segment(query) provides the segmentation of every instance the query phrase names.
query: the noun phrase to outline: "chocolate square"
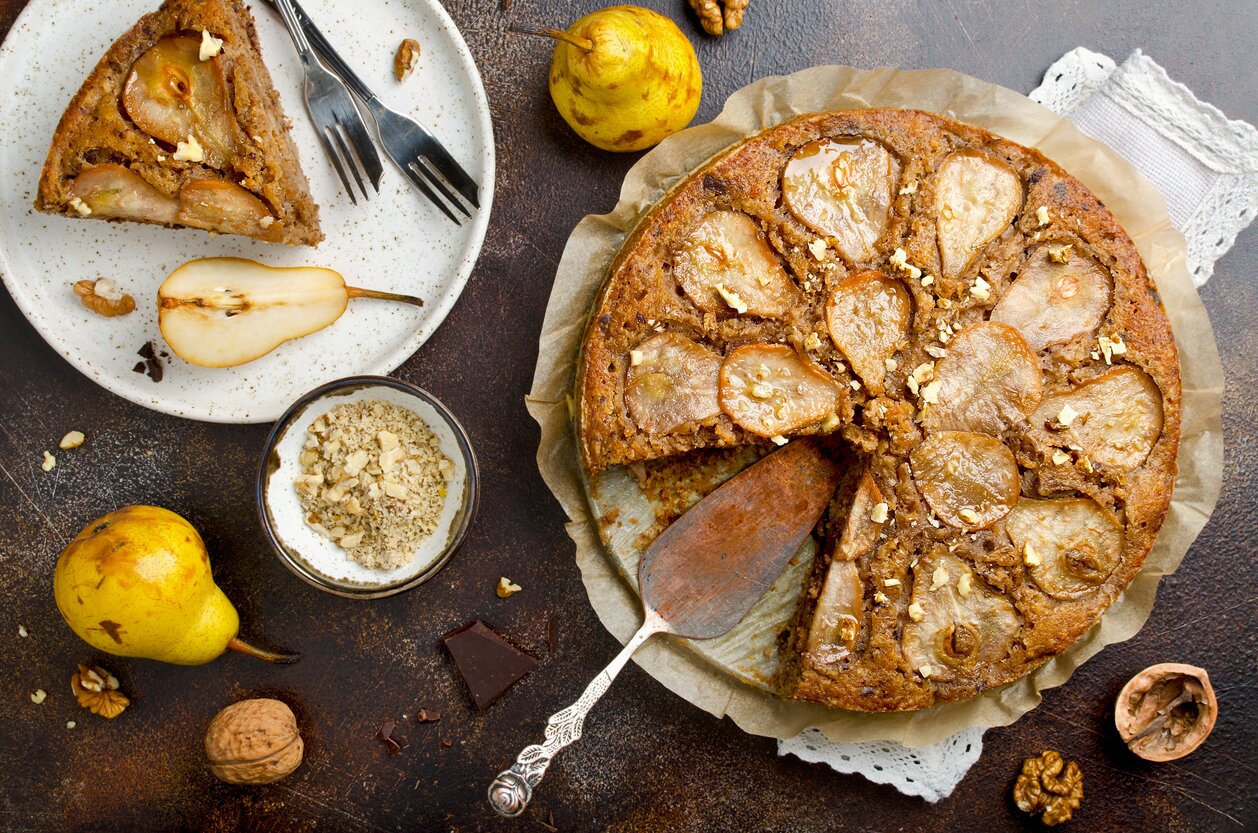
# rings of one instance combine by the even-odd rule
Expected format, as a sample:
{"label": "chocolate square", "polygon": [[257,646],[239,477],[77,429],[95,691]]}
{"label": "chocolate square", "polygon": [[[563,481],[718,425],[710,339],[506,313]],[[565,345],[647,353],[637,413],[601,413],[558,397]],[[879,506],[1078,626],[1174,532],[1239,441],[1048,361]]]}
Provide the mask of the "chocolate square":
{"label": "chocolate square", "polygon": [[514,647],[483,623],[477,620],[443,637],[443,642],[455,663],[477,708],[484,710],[499,698],[514,684],[537,667],[537,661]]}

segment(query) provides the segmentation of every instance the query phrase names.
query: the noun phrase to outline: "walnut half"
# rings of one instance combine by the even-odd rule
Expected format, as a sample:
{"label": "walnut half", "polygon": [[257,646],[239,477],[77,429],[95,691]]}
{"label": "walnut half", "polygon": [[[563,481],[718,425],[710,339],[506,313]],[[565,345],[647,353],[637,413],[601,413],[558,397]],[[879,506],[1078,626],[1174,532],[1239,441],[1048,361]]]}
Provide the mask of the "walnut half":
{"label": "walnut half", "polygon": [[106,317],[124,316],[135,310],[136,306],[134,298],[128,294],[121,292],[114,281],[108,278],[101,278],[95,281],[89,280],[80,280],[73,285],[74,294],[79,297],[83,306],[94,313]]}
{"label": "walnut half", "polygon": [[733,31],[742,25],[744,14],[751,0],[689,0],[691,7],[695,12],[703,29],[711,36],[720,36],[727,31]]}
{"label": "walnut half", "polygon": [[71,688],[79,704],[92,712],[111,720],[121,714],[130,703],[129,699],[119,691],[119,682],[115,676],[101,667],[79,664],[76,673],[71,676]]}
{"label": "walnut half", "polygon": [[1082,775],[1076,761],[1065,762],[1059,752],[1047,750],[1037,757],[1025,759],[1013,790],[1014,801],[1020,810],[1033,814],[1041,814],[1041,822],[1047,826],[1053,826],[1070,820],[1074,810],[1080,806],[1083,794]]}
{"label": "walnut half", "polygon": [[1206,671],[1194,666],[1175,663],[1163,663],[1149,667],[1132,678],[1120,692],[1115,708],[1115,724],[1122,738],[1135,755],[1154,762],[1170,761],[1186,756],[1200,746],[1213,729],[1218,713],[1217,700]]}

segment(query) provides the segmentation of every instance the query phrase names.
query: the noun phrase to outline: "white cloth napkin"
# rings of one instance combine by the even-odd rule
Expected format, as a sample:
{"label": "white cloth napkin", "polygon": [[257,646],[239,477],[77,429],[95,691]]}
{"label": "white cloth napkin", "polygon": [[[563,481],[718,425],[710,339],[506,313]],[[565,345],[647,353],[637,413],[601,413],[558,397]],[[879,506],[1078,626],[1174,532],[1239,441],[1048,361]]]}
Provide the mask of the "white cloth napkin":
{"label": "white cloth napkin", "polygon": [[[1052,65],[1030,98],[1069,118],[1085,133],[1108,144],[1155,184],[1167,199],[1170,219],[1187,238],[1188,266],[1198,288],[1211,277],[1215,261],[1226,252],[1258,213],[1258,130],[1246,122],[1229,120],[1215,106],[1199,101],[1188,88],[1170,79],[1163,68],[1137,49],[1120,66],[1104,55],[1077,47]],[[842,774],[859,773],[873,782],[891,785],[904,794],[920,796],[933,803],[951,794],[981,753],[983,729],[968,729],[940,743],[914,749],[892,742],[843,743],[830,740],[813,728],[778,743],[778,755],[792,754],[806,761],[825,763]]]}

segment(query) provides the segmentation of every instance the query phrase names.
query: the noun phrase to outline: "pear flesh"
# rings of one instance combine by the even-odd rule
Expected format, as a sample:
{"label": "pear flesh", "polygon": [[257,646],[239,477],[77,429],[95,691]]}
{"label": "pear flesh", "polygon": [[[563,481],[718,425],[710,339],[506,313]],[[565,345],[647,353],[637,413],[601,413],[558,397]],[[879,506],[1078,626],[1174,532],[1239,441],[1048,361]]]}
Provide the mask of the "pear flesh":
{"label": "pear flesh", "polygon": [[191,261],[175,270],[158,289],[159,327],[170,348],[186,362],[205,367],[232,367],[260,358],[286,342],[322,330],[339,319],[346,309],[351,294],[340,274],[328,268],[310,267],[275,268],[238,258],[211,258]]}
{"label": "pear flesh", "polygon": [[54,595],[59,610],[72,630],[94,648],[114,655],[147,658],[182,665],[205,665],[231,648],[275,662],[293,662],[297,657],[256,650],[237,639],[239,618],[236,610],[212,578],[207,550],[197,530],[177,513],[155,506],[126,506],[89,523],[61,553],[54,572]]}

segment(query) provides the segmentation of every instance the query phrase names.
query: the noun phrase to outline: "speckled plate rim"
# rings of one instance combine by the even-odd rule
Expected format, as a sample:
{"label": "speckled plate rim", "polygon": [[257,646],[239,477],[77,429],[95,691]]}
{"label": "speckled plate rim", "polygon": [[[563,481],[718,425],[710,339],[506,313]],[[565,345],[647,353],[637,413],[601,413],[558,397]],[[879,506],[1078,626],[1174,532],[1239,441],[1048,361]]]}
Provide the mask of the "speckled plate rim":
{"label": "speckled plate rim", "polygon": [[[362,600],[383,598],[410,590],[427,581],[444,567],[466,540],[479,507],[479,464],[467,432],[456,416],[436,397],[422,388],[392,377],[372,375],[359,375],[336,380],[317,387],[298,398],[277,421],[269,433],[261,455],[255,485],[255,505],[262,530],[278,559],[293,573],[311,586],[341,597]],[[311,568],[303,558],[289,547],[280,534],[269,504],[267,489],[271,475],[277,470],[276,447],[287,431],[309,406],[333,394],[347,394],[364,387],[388,387],[419,399],[434,409],[449,426],[462,453],[466,469],[465,494],[457,525],[452,527],[443,551],[429,566],[417,574],[393,584],[376,586],[339,583]]]}
{"label": "speckled plate rim", "polygon": [[[496,176],[496,153],[491,113],[483,82],[473,55],[457,26],[439,0],[405,0],[425,7],[439,21],[448,41],[456,53],[473,95],[475,112],[468,114],[481,138],[477,151],[483,160],[479,194],[481,206],[473,211],[468,242],[453,277],[439,297],[427,299],[421,323],[398,346],[367,361],[357,371],[364,374],[384,374],[399,368],[437,331],[463,292],[481,253],[492,210]],[[36,299],[23,288],[24,279],[15,276],[8,242],[0,236],[0,276],[15,304],[43,339],[74,368],[105,389],[146,408],[175,416],[212,423],[253,424],[275,420],[275,411],[206,409],[199,403],[175,398],[170,390],[157,388],[151,395],[144,395],[139,389],[118,383],[120,374],[78,353],[56,330],[57,319],[42,315]],[[75,5],[61,0],[30,0],[14,21],[0,47],[0,78],[13,79],[15,64],[23,60],[15,36],[34,21],[48,21]],[[305,118],[305,111],[299,102],[288,101],[286,109],[293,117]],[[318,148],[306,148],[306,164],[312,163]],[[386,161],[387,173],[400,176],[395,167]],[[449,222],[434,215],[433,222]],[[416,193],[415,200],[424,199]]]}

